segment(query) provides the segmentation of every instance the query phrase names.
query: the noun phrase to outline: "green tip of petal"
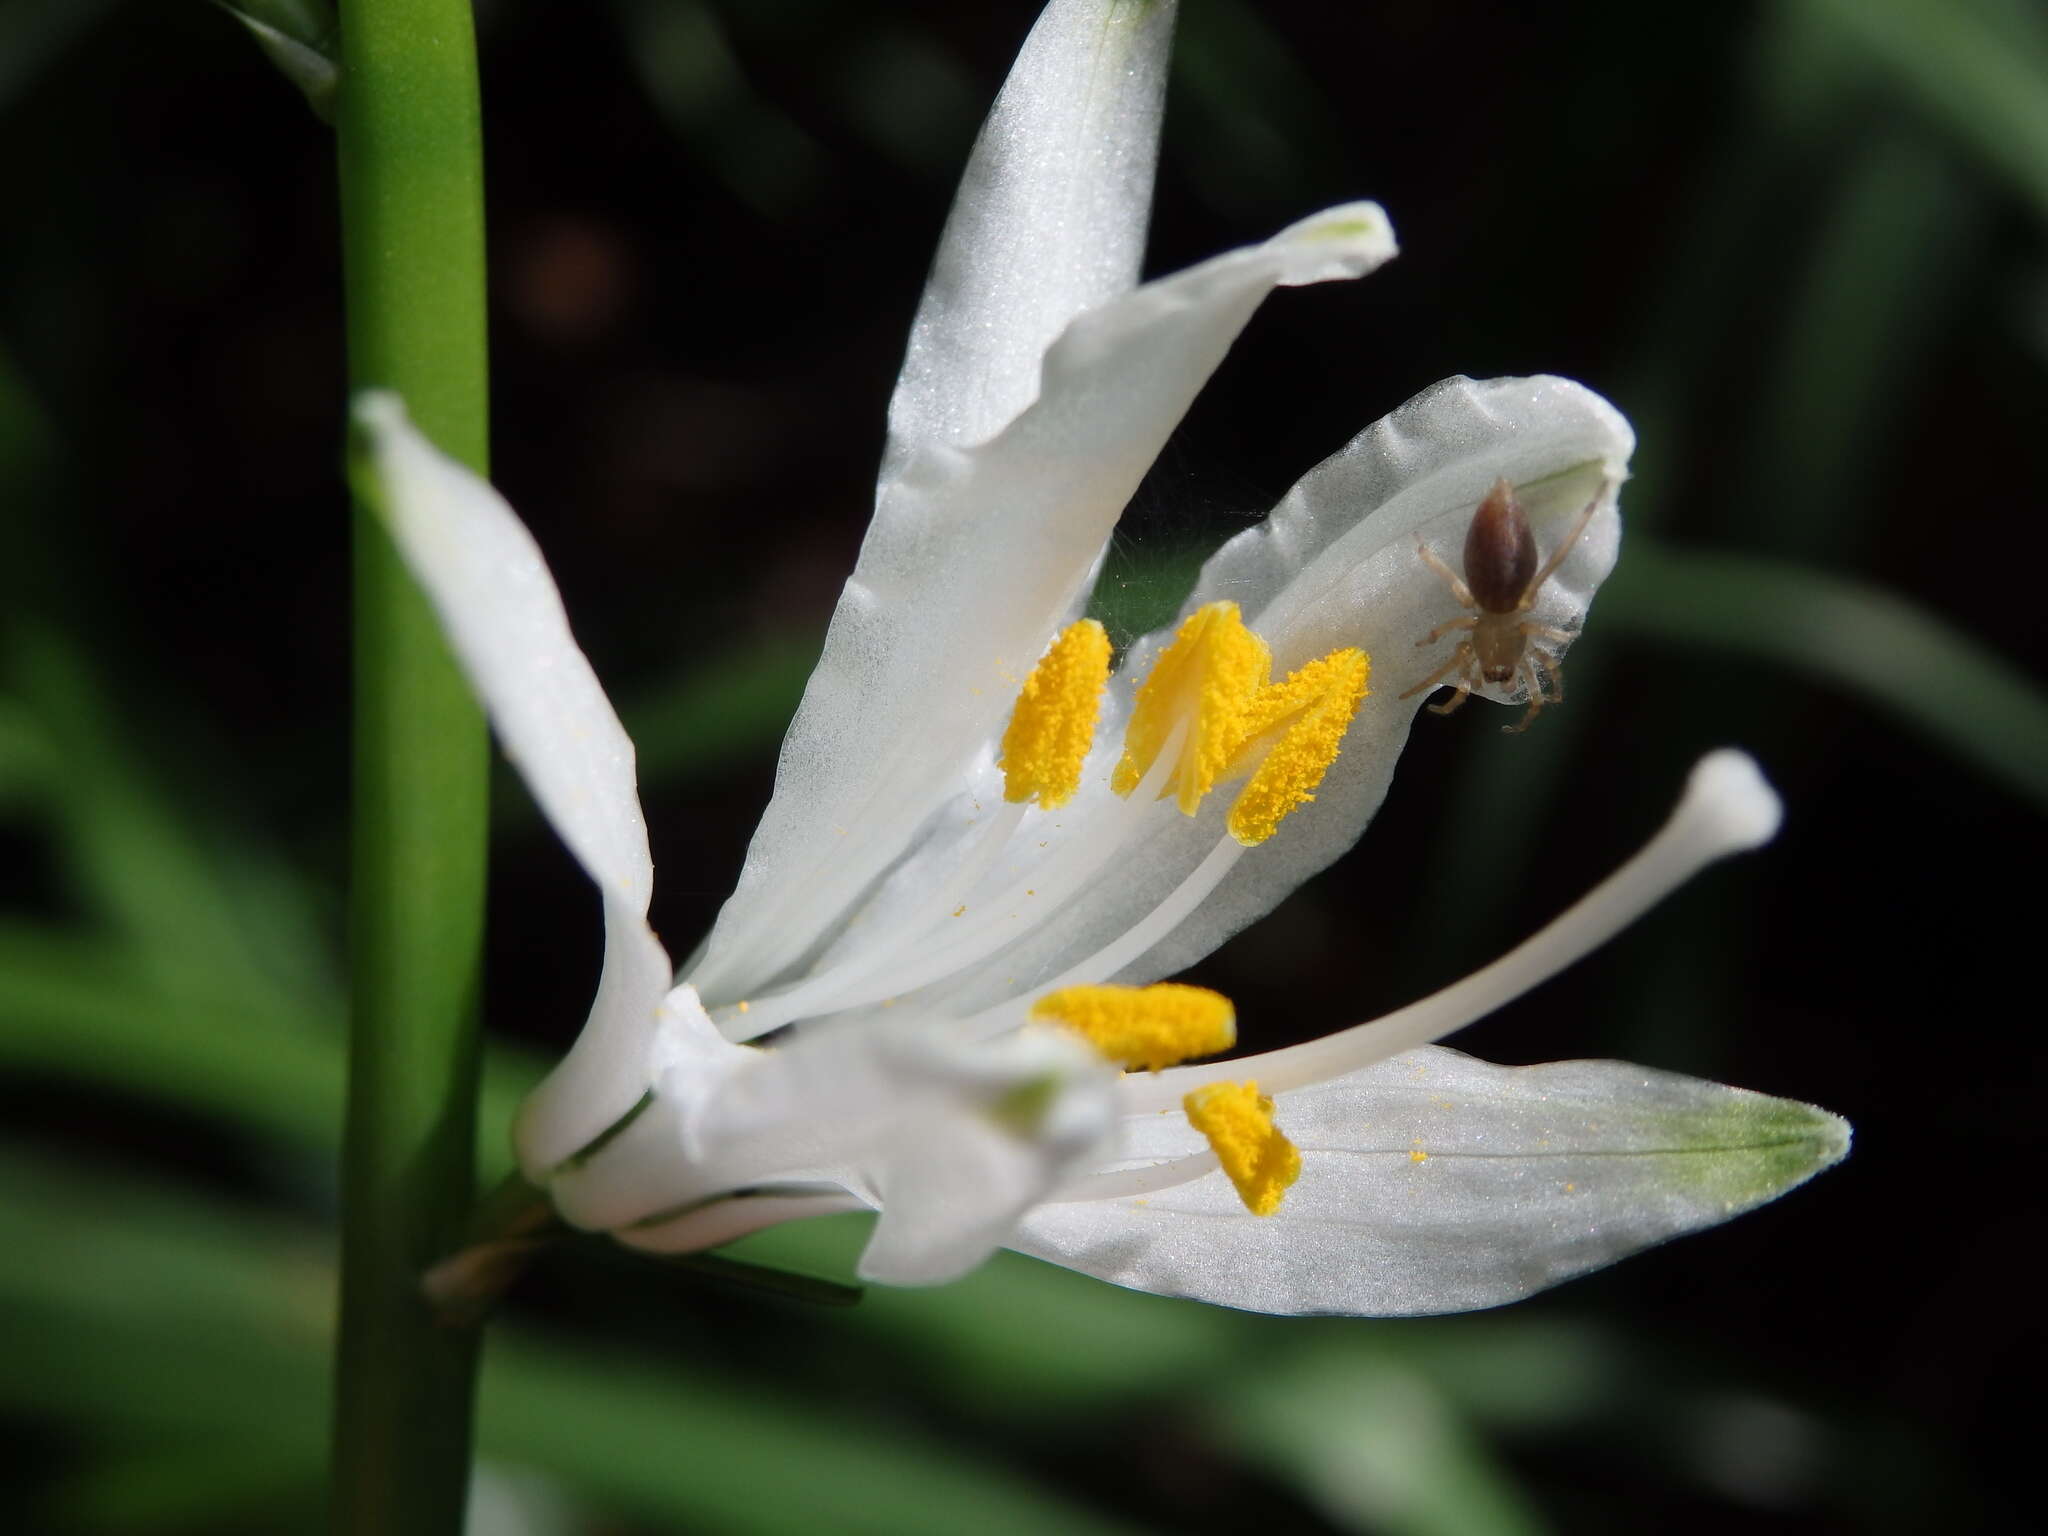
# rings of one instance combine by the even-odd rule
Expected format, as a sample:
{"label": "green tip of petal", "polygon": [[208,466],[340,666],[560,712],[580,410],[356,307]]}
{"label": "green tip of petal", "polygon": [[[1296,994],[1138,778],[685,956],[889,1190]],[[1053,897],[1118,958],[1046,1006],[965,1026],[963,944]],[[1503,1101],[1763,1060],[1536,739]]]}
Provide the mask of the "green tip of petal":
{"label": "green tip of petal", "polygon": [[385,505],[383,480],[379,472],[378,455],[382,442],[408,422],[401,396],[387,390],[367,390],[356,394],[351,402],[346,451],[346,475],[352,492],[360,504],[382,517]]}
{"label": "green tip of petal", "polygon": [[1376,202],[1356,202],[1321,211],[1284,228],[1267,244],[1323,263],[1292,271],[1280,280],[1288,286],[1361,275],[1397,255],[1399,249],[1390,219]]}
{"label": "green tip of petal", "polygon": [[1673,1150],[1683,1159],[1672,1182],[1703,1203],[1718,1203],[1731,1215],[1767,1203],[1842,1160],[1850,1150],[1853,1130],[1845,1119],[1809,1104],[1743,1093],[1709,1111],[1672,1117]]}

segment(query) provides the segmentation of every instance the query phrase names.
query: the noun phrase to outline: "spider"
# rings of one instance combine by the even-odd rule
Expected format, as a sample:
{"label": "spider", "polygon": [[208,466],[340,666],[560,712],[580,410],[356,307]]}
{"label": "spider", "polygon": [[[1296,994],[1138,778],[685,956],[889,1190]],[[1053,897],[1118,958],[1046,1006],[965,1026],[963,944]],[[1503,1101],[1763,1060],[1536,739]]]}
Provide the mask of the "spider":
{"label": "spider", "polygon": [[1502,728],[1511,734],[1526,730],[1545,705],[1563,701],[1561,662],[1534,640],[1568,643],[1576,633],[1533,623],[1526,618],[1541,588],[1575,546],[1600,502],[1597,492],[1548,561],[1538,568],[1534,537],[1511,482],[1503,478],[1496,481],[1476,507],[1463,549],[1464,578],[1421,542],[1418,556],[1447,582],[1456,601],[1475,613],[1439,625],[1416,643],[1429,646],[1453,631],[1469,631],[1445,664],[1399,696],[1405,700],[1455,677],[1456,693],[1448,702],[1429,706],[1433,713],[1450,714],[1481,684],[1512,684],[1519,674],[1527,678],[1528,710],[1519,722]]}

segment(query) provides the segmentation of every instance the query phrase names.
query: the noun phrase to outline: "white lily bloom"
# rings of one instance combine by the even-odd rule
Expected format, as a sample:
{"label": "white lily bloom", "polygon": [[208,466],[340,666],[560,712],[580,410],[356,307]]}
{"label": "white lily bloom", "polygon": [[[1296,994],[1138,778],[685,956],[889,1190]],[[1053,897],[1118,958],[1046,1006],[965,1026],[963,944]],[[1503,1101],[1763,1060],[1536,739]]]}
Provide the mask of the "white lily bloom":
{"label": "white lily bloom", "polygon": [[1507,959],[1411,1009],[1309,1045],[1206,1068],[1172,1063],[1229,1048],[1235,1019],[1215,993],[1150,984],[1191,964],[1351,845],[1381,800],[1436,656],[1415,643],[1459,610],[1417,547],[1454,557],[1478,503],[1504,479],[1558,564],[1529,617],[1551,633],[1574,634],[1615,556],[1631,431],[1606,401],[1566,379],[1448,380],[1370,428],[1210,560],[1179,624],[1136,644],[1113,672],[1101,627],[1078,619],[1115,520],[1195,392],[1271,288],[1361,276],[1395,253],[1385,216],[1369,202],[1333,209],[1181,273],[1137,284],[1173,11],[1170,3],[1054,0],[1030,37],[977,144],[910,338],[871,528],[781,756],[775,791],[733,895],[679,983],[647,922],[651,867],[628,739],[573,638],[538,548],[496,492],[427,444],[388,395],[358,401],[370,483],[513,762],[604,898],[606,961],[589,1021],[571,1053],[524,1107],[514,1135],[522,1168],[570,1222],[658,1252],[702,1249],[779,1221],[851,1208],[881,1212],[861,1272],[899,1284],[946,1280],[1005,1244],[1130,1285],[1274,1311],[1425,1312],[1504,1301],[1770,1198],[1842,1155],[1847,1128],[1821,1111],[1613,1062],[1502,1069],[1427,1045],[1572,962],[1710,860],[1769,838],[1777,803],[1746,758],[1710,757],[1670,826],[1615,877]]}

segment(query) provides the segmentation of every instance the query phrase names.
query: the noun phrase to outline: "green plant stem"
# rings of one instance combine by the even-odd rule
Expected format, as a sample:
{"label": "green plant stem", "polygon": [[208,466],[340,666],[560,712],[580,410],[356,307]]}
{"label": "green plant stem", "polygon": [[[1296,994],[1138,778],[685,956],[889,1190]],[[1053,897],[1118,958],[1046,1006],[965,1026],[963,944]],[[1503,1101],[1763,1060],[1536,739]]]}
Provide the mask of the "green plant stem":
{"label": "green plant stem", "polygon": [[[472,1161],[479,1050],[475,1018],[482,916],[488,762],[485,726],[426,606],[375,517],[359,505],[355,520],[355,751],[350,1082],[344,1155],[344,1232],[334,1438],[334,1530],[383,1536],[458,1533],[468,1487],[477,1336],[437,1324],[419,1285],[422,1271],[458,1240],[475,1193]],[[480,118],[470,0],[349,0],[343,5],[338,135],[351,384],[399,390],[414,420],[440,447],[482,473],[487,461],[486,333]]]}

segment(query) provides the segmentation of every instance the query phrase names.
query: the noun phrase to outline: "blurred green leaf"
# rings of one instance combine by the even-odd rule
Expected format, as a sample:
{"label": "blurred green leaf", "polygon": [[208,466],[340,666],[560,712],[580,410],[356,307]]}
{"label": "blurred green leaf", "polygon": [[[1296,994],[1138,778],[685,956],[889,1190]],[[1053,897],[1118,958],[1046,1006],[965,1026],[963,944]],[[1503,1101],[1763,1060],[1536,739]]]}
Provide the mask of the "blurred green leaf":
{"label": "blurred green leaf", "polygon": [[1216,1407],[1220,1431],[1240,1449],[1304,1491],[1340,1529],[1400,1536],[1530,1536],[1550,1528],[1445,1394],[1422,1373],[1351,1351],[1297,1350],[1286,1369],[1269,1369],[1249,1380],[1240,1379]]}
{"label": "blurred green leaf", "polygon": [[1163,543],[1140,548],[1121,538],[1112,543],[1089,601],[1088,615],[1101,622],[1120,651],[1139,638],[1170,623],[1192,589],[1213,546],[1207,543]]}
{"label": "blurred green leaf", "polygon": [[[41,408],[8,352],[0,347],[0,486],[10,496],[27,501],[26,489],[30,479],[48,457],[48,426]],[[0,58],[6,58],[5,48],[0,46]],[[4,33],[0,33],[0,44],[5,42]]]}
{"label": "blurred green leaf", "polygon": [[[192,977],[170,988],[127,945],[18,924],[0,925],[0,1067],[46,1073],[106,1087],[327,1155],[339,1147],[344,1096],[344,1053],[337,998],[304,1018],[251,998],[228,983],[209,987]],[[481,1178],[497,1178],[508,1168],[506,1132],[517,1104],[543,1073],[538,1060],[500,1047],[488,1056],[478,1131]]]}
{"label": "blurred green leaf", "polygon": [[679,1378],[646,1360],[565,1350],[512,1336],[496,1338],[486,1360],[478,1431],[486,1453],[545,1468],[605,1503],[658,1518],[691,1520],[720,1531],[985,1532],[1103,1532],[1125,1529],[976,1458],[949,1451],[916,1433],[797,1403],[765,1384]]}
{"label": "blurred green leaf", "polygon": [[642,787],[690,781],[758,757],[778,739],[789,723],[821,648],[822,637],[784,634],[765,638],[750,649],[733,654],[679,679],[668,688],[631,699],[620,711],[636,749],[639,776]]}
{"label": "blurred green leaf", "polygon": [[76,650],[53,630],[18,623],[6,631],[4,661],[19,693],[45,727],[64,769],[57,781],[72,871],[89,902],[118,929],[168,956],[205,956],[220,964],[250,965],[241,934],[225,919],[225,905],[198,846],[145,781],[127,771],[130,759],[113,720],[110,703],[100,693]]}
{"label": "blurred green leaf", "polygon": [[44,800],[57,760],[52,745],[34,717],[12,700],[0,696],[0,810]]}
{"label": "blurred green leaf", "polygon": [[861,30],[844,46],[832,50],[832,63],[840,106],[863,133],[899,163],[936,180],[953,176],[986,108],[982,85],[950,54],[922,31],[886,23]]}
{"label": "blurred green leaf", "polygon": [[627,45],[626,54],[651,102],[669,126],[741,202],[770,217],[786,213],[805,196],[816,177],[824,154],[817,142],[794,121],[753,89],[730,45],[722,21],[703,0],[614,0],[613,8]]}
{"label": "blurred green leaf", "polygon": [[2038,214],[2048,218],[2048,48],[2038,21],[2030,25],[2023,10],[1973,0],[1803,0],[1866,54],[1921,109],[2033,204]]}
{"label": "blurred green leaf", "polygon": [[1173,64],[1180,111],[1186,109],[1165,141],[1164,151],[1200,171],[1189,180],[1197,194],[1234,217],[1266,219],[1285,209],[1287,217],[1297,217],[1311,185],[1340,174],[1333,162],[1345,136],[1342,124],[1292,50],[1257,7],[1238,0],[1211,0],[1183,8],[1178,19]]}
{"label": "blurred green leaf", "polygon": [[700,1252],[669,1256],[664,1262],[729,1291],[773,1294],[815,1305],[842,1307],[857,1305],[866,1294],[864,1286],[825,1279],[801,1272],[740,1261],[722,1253]]}
{"label": "blurred green leaf", "polygon": [[317,1146],[338,1136],[342,1101],[339,1031],[297,1028],[228,987],[213,991],[164,988],[129,945],[12,923],[0,928],[0,1063],[12,1069],[50,1072],[130,1093],[259,1132]]}
{"label": "blurred green leaf", "polygon": [[1955,174],[1953,158],[1908,126],[1876,125],[1857,139],[1825,195],[1814,245],[1803,261],[1773,363],[1759,371],[1751,493],[1728,498],[1742,533],[1776,554],[1814,560],[1841,560],[1855,550],[1879,509],[1871,497],[1889,479],[1886,446],[1926,389],[1930,352],[1947,339],[1948,327],[1977,272],[1986,208],[1976,186]]}
{"label": "blurred green leaf", "polygon": [[45,1501],[50,1523],[56,1530],[138,1536],[142,1533],[183,1533],[230,1528],[246,1522],[252,1510],[274,1515],[266,1528],[285,1529],[293,1524],[293,1513],[316,1502],[323,1467],[315,1446],[299,1443],[279,1445],[243,1436],[183,1439],[169,1435],[139,1451],[111,1450],[58,1479]]}
{"label": "blurred green leaf", "polygon": [[18,3],[0,6],[0,109],[10,104],[75,38],[87,32],[112,6],[112,0],[64,0],[60,3]]}
{"label": "blurred green leaf", "polygon": [[[57,1417],[98,1440],[120,1431],[119,1466],[158,1448],[244,1449],[252,1466],[317,1468],[326,1409],[326,1319],[334,1280],[321,1245],[280,1225],[230,1213],[183,1194],[0,1153],[0,1354],[0,1407]],[[893,1426],[790,1395],[785,1387],[692,1369],[686,1376],[649,1359],[571,1347],[507,1329],[493,1335],[480,1392],[479,1431],[483,1456],[544,1470],[596,1504],[694,1528],[741,1532],[955,1532],[966,1518],[979,1533],[1108,1532],[1121,1528],[993,1463],[909,1426]]]}
{"label": "blurred green leaf", "polygon": [[2014,664],[1899,596],[1832,574],[1746,556],[1673,550],[1636,538],[1600,595],[1601,622],[1663,640],[1738,652],[1783,665],[1848,691],[1860,701],[1914,729],[2048,810],[2048,697]]}
{"label": "blurred green leaf", "polygon": [[[1002,1253],[957,1283],[926,1289],[869,1288],[858,1311],[844,1315],[841,1325],[917,1353],[923,1378],[932,1387],[999,1418],[1037,1418],[1052,1410],[1104,1412],[1111,1405],[1168,1391],[1215,1367],[1219,1359],[1299,1320],[1254,1317],[1122,1289],[1021,1255]],[[748,1261],[824,1275],[850,1277],[873,1218],[854,1215],[813,1220],[764,1231],[722,1250]],[[990,1380],[1003,1383],[1001,1394],[991,1400],[985,1386]]]}
{"label": "blurred green leaf", "polygon": [[13,699],[0,697],[0,801],[35,790],[51,821],[59,864],[91,914],[128,938],[159,984],[217,996],[233,994],[239,1011],[267,1011],[298,1026],[332,1025],[341,1012],[334,898],[310,876],[254,843],[245,824],[205,824],[162,788],[162,770],[144,764],[130,727],[77,642],[25,617],[0,629],[0,666],[18,691]]}
{"label": "blurred green leaf", "polygon": [[338,25],[332,7],[323,0],[212,0],[217,5],[243,24],[279,71],[304,95],[310,107],[322,121],[332,123],[340,77]]}

